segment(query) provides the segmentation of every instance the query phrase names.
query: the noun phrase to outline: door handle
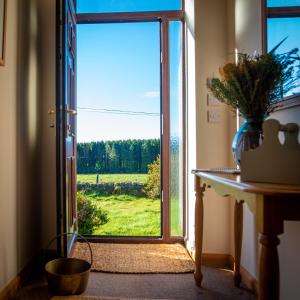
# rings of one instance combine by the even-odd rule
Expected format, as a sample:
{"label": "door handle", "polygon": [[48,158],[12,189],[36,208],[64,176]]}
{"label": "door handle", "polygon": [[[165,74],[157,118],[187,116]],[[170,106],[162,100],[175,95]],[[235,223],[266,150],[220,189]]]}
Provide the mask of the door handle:
{"label": "door handle", "polygon": [[52,115],[56,114],[56,109],[54,108],[50,108],[48,109],[48,113],[50,116],[50,120],[51,122],[49,126],[51,127],[49,128],[54,128],[55,126],[54,121],[54,117],[53,119]]}
{"label": "door handle", "polygon": [[56,113],[56,109],[50,108],[48,110],[48,114],[51,115]]}
{"label": "door handle", "polygon": [[[76,115],[77,115],[77,111],[73,109],[67,109],[66,112],[67,114]],[[49,114],[51,115],[56,113],[56,110],[54,109],[49,108],[48,110],[48,114]]]}
{"label": "door handle", "polygon": [[77,111],[73,109],[68,109],[66,110],[67,114],[76,115],[77,115]]}

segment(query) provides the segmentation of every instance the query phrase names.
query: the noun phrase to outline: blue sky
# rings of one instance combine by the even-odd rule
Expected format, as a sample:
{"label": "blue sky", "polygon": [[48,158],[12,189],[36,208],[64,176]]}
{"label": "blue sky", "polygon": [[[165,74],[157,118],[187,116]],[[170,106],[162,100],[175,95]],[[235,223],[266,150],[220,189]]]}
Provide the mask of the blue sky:
{"label": "blue sky", "polygon": [[[105,140],[136,138],[160,138],[160,55],[159,22],[147,23],[98,24],[92,25],[79,25],[77,33],[78,44],[77,87],[78,127],[78,141]],[[79,108],[88,108],[139,112],[143,112],[158,115],[151,115],[114,114],[106,112],[101,113],[83,110]]]}
{"label": "blue sky", "polygon": [[268,49],[270,50],[286,37],[287,38],[282,45],[278,48],[278,52],[286,52],[296,47],[300,49],[300,41],[299,37],[300,25],[300,18],[273,18],[268,20],[267,26],[268,30]]}
{"label": "blue sky", "polygon": [[[282,53],[287,52],[294,48],[300,49],[300,41],[299,37],[300,25],[300,18],[273,18],[268,20],[267,26],[268,30],[268,50],[270,50],[278,44],[282,40],[287,37],[283,44],[278,48],[277,52]],[[291,95],[295,93],[300,93],[300,88],[298,87],[288,93],[287,95]]]}
{"label": "blue sky", "polygon": [[172,10],[181,9],[181,0],[77,0],[77,9],[78,13],[87,13],[91,12],[95,13],[120,12],[132,12],[145,11]]}
{"label": "blue sky", "polygon": [[[160,28],[159,22],[138,22],[136,23],[120,23],[77,25],[77,99],[78,113],[77,136],[78,142],[84,142],[102,140],[135,139],[160,138]],[[173,135],[177,134],[180,130],[178,121],[176,122],[181,110],[178,104],[179,95],[182,87],[178,84],[181,75],[180,52],[180,35],[181,31],[180,22],[171,22],[170,28],[171,64],[171,92],[172,102],[171,119],[175,121],[171,127]],[[172,8],[170,4],[175,3],[176,9],[180,1],[176,0],[156,1],[131,1],[120,1],[124,10],[126,2],[128,10],[133,7],[133,3],[140,3],[136,7],[140,8],[144,5],[145,10]],[[78,1],[79,12],[85,8],[85,12],[97,11],[106,12],[111,9],[110,4],[117,1],[85,1]],[[140,115],[134,112],[142,112]]]}
{"label": "blue sky", "polygon": [[269,7],[288,6],[296,6],[300,5],[300,0],[267,0],[267,4]]}

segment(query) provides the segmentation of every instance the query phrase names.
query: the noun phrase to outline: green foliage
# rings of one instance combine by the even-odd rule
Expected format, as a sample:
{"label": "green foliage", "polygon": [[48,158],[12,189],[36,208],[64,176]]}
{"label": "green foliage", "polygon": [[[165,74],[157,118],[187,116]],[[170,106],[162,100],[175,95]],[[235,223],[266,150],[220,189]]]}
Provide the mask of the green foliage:
{"label": "green foliage", "polygon": [[229,63],[220,68],[221,79],[213,78],[211,82],[208,86],[215,97],[220,101],[232,107],[234,110],[239,109],[240,113],[245,117],[266,116],[274,109],[273,103],[281,99],[285,93],[294,88],[299,80],[295,75],[296,62],[299,61],[298,49],[296,48],[286,53],[280,54],[275,54],[275,51],[283,41],[270,52],[262,55],[251,56],[241,53],[237,64]]}
{"label": "green foliage", "polygon": [[149,170],[148,171],[148,176],[145,185],[144,189],[147,196],[151,199],[159,198],[160,196],[160,184],[161,186],[160,177],[160,156],[158,156],[156,160],[151,164],[148,166]]}
{"label": "green foliage", "polygon": [[102,210],[101,208],[94,204],[93,199],[85,194],[84,192],[77,192],[77,207],[78,225],[78,229],[80,234],[92,234],[95,228],[97,228],[101,225],[106,224],[109,220],[106,211]]}
{"label": "green foliage", "polygon": [[103,174],[126,173],[147,173],[148,169],[148,164],[152,163],[160,152],[160,139],[148,139],[146,140],[128,140],[104,141],[85,143],[77,143],[77,170],[78,174],[94,174],[99,173]]}
{"label": "green foliage", "polygon": [[161,221],[160,210],[160,199],[150,200],[148,198],[129,195],[124,194],[118,195],[104,196],[98,193],[90,193],[89,196],[93,199],[95,204],[100,205],[105,210],[109,211],[109,222],[94,229],[93,233],[94,235],[109,236],[160,236]]}

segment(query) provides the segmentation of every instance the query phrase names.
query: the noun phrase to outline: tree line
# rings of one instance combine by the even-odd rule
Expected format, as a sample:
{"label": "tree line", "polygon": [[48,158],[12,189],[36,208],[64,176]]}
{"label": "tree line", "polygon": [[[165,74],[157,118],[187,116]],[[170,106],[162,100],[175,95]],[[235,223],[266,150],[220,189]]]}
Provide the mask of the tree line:
{"label": "tree line", "polygon": [[100,173],[104,174],[117,173],[147,173],[148,169],[148,165],[152,163],[157,158],[160,153],[160,139],[141,139],[139,140],[127,140],[105,141],[101,141],[85,143],[77,143],[77,172],[80,174],[93,174]]}

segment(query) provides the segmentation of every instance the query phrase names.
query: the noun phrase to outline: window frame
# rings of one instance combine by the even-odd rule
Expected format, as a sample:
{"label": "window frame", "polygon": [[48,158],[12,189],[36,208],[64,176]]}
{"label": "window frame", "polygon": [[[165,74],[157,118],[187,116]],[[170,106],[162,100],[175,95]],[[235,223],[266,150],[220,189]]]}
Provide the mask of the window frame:
{"label": "window frame", "polygon": [[[262,14],[262,49],[263,53],[267,53],[267,20],[270,18],[281,18],[296,17],[300,17],[300,6],[273,7],[267,7],[267,0],[261,0],[262,8],[261,7]],[[274,104],[274,111],[278,111],[287,109],[293,107],[300,106],[300,93],[292,96],[285,97]]]}
{"label": "window frame", "polygon": [[[186,235],[186,169],[186,140],[187,136],[186,131],[186,103],[185,56],[185,14],[184,10],[185,6],[185,0],[182,0],[182,10],[162,11],[136,12],[102,13],[76,13],[76,24],[124,23],[129,22],[147,22],[160,21],[161,31],[161,118],[162,116],[161,129],[162,133],[161,137],[162,151],[161,149],[162,158],[162,178],[168,178],[168,180],[161,180],[163,194],[162,195],[161,223],[162,237],[121,237],[99,236],[88,236],[87,239],[91,241],[131,243],[139,242],[150,243],[184,243]],[[169,40],[169,23],[172,21],[182,21],[182,75],[182,115],[183,137],[183,175],[183,191],[182,195],[183,203],[183,233],[181,237],[171,236],[171,210],[170,187],[170,94],[170,63]]]}

